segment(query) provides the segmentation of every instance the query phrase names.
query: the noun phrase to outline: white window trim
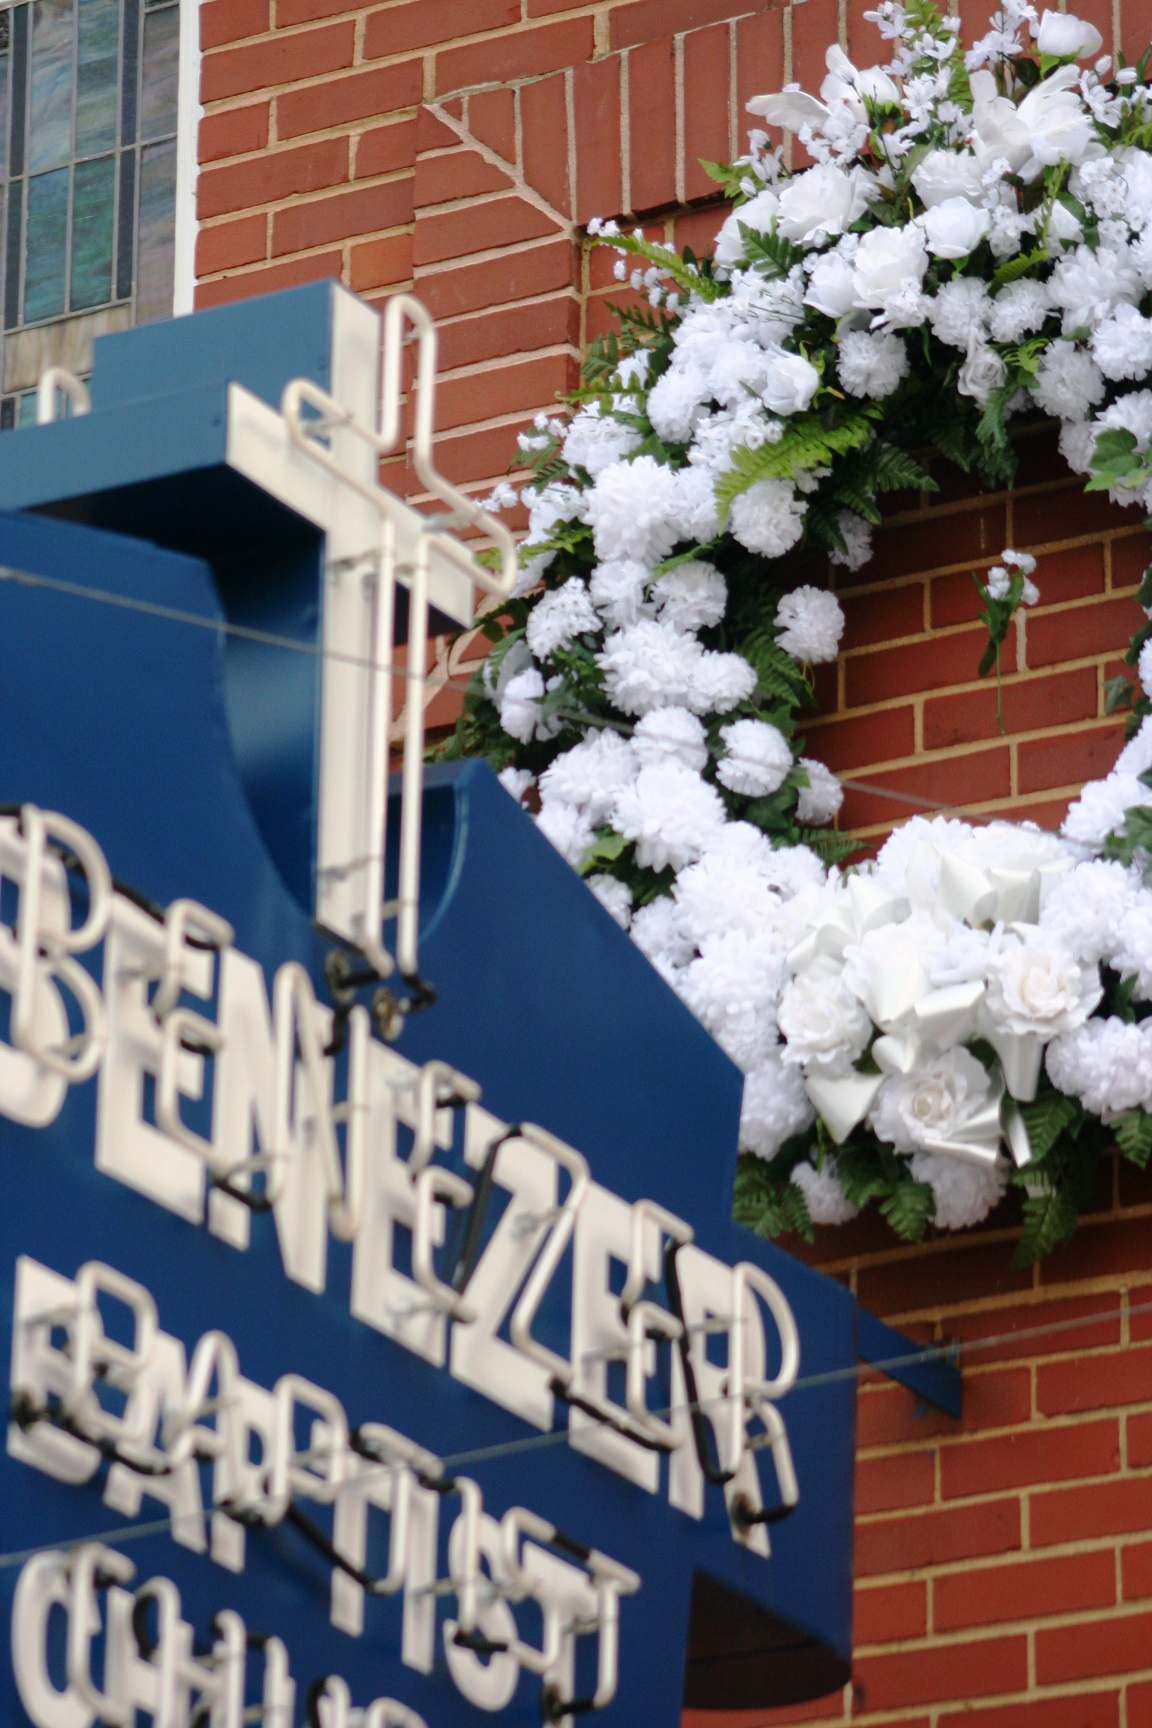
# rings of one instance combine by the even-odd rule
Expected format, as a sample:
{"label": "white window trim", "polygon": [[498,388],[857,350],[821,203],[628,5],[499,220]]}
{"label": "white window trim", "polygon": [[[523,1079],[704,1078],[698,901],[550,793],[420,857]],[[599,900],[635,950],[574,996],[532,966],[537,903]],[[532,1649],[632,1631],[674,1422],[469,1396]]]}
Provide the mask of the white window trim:
{"label": "white window trim", "polygon": [[180,14],[174,262],[174,317],[192,313],[194,304],[197,219],[198,141],[203,110],[200,99],[201,59],[199,14],[201,0],[181,0]]}

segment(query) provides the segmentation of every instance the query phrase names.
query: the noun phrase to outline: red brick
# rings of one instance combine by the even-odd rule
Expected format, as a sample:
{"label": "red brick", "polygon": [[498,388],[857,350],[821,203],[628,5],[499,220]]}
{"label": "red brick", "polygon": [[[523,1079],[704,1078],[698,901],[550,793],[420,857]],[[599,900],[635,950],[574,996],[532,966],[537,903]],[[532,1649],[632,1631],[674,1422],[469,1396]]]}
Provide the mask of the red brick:
{"label": "red brick", "polygon": [[1145,1222],[1135,1219],[1109,1224],[1105,1229],[1088,1224],[1078,1229],[1071,1242],[1048,1258],[1039,1268],[1041,1284],[1050,1286],[1079,1279],[1147,1269],[1152,1265],[1152,1233]]}
{"label": "red brick", "polygon": [[942,1497],[946,1499],[996,1492],[1007,1488],[1115,1473],[1120,1467],[1119,1423],[1114,1419],[974,1440],[942,1451],[941,1463]]}
{"label": "red brick", "polygon": [[201,48],[206,51],[239,40],[264,34],[270,30],[270,11],[269,0],[208,0],[199,10]]}
{"label": "red brick", "polygon": [[420,62],[413,60],[357,73],[345,78],[331,80],[279,96],[277,100],[277,132],[282,140],[411,107],[419,101],[422,75]]}
{"label": "red brick", "polygon": [[1057,734],[1020,745],[1018,753],[1018,789],[1022,794],[1061,786],[1078,785],[1106,774],[1112,768],[1123,742],[1123,724],[1108,724],[1069,734]]}
{"label": "red brick", "polygon": [[1104,529],[1122,528],[1131,524],[1133,519],[1124,509],[1110,503],[1104,493],[1084,493],[1081,482],[1077,481],[1073,485],[1016,498],[1014,509],[1014,539],[1019,546],[1028,547],[1088,534]]}
{"label": "red brick", "polygon": [[656,39],[689,31],[729,18],[734,12],[743,10],[748,0],[734,4],[732,0],[635,0],[635,3],[615,7],[611,14],[610,47],[614,49],[627,48]]}
{"label": "red brick", "polygon": [[985,632],[979,629],[962,631],[850,656],[845,665],[846,699],[849,707],[868,704],[897,696],[941,689],[953,684],[975,682],[981,651],[987,640]]}
{"label": "red brick", "polygon": [[[590,288],[594,291],[608,287],[617,299],[626,291],[614,276],[614,268],[619,256],[614,246],[608,240],[597,244],[590,244],[588,251],[588,278]],[[649,223],[640,225],[645,239],[662,244],[664,237],[663,223]],[[629,271],[633,268],[634,260],[625,258],[625,262]]]}
{"label": "red brick", "polygon": [[853,1669],[854,1705],[862,1714],[943,1700],[967,1699],[1023,1689],[1027,1684],[1027,1645],[1023,1635],[950,1644],[857,1659]]}
{"label": "red brick", "polygon": [[1146,532],[1141,531],[1135,534],[1113,539],[1111,546],[1111,580],[1114,589],[1139,586],[1152,555],[1152,541]]}
{"label": "red brick", "polygon": [[1113,38],[1113,13],[1111,0],[1079,0],[1082,9],[1079,15],[1097,27],[1103,40],[1104,52],[1111,53],[1114,47]]}
{"label": "red brick", "polygon": [[200,173],[197,187],[198,215],[203,219],[344,183],[348,178],[348,139],[338,137],[283,151],[276,151],[256,159]]}
{"label": "red brick", "polygon": [[1122,50],[1128,62],[1134,64],[1141,56],[1152,38],[1152,7],[1147,0],[1127,0],[1121,10],[1121,38]]}
{"label": "red brick", "polygon": [[525,84],[520,91],[520,103],[524,173],[528,183],[548,201],[553,208],[567,216],[571,214],[571,189],[569,183],[569,146],[567,125],[566,74]]}
{"label": "red brick", "polygon": [[945,1564],[975,1557],[1015,1551],[1020,1549],[1020,1504],[1018,1498],[1010,1497],[959,1508],[948,1508],[919,1513],[907,1513],[877,1521],[858,1524],[855,1539],[855,1567],[857,1577],[902,1572],[926,1566]]}
{"label": "red brick", "polygon": [[1122,1587],[1121,1596],[1126,1600],[1137,1600],[1152,1597],[1152,1543],[1145,1542],[1125,1546],[1121,1551]]}
{"label": "red brick", "polygon": [[196,292],[196,308],[200,309],[271,292],[287,287],[325,278],[340,278],[342,263],[340,251],[316,255],[261,269],[198,284]]}
{"label": "red brick", "polygon": [[[1038,1370],[1036,1396],[1038,1410],[1045,1415],[1066,1414],[1094,1409],[1152,1401],[1152,1348],[1138,1349],[1128,1348],[1114,1355],[1079,1355],[1066,1361],[1047,1364]],[[1077,1347],[1069,1338],[1069,1349]]]}
{"label": "red brick", "polygon": [[620,95],[620,64],[617,58],[607,58],[594,64],[577,66],[574,71],[574,105],[576,140],[576,220],[582,224],[597,216],[608,218],[622,212]]}
{"label": "red brick", "polygon": [[205,116],[200,123],[198,143],[199,161],[202,163],[264,149],[268,140],[270,103],[264,102]]}
{"label": "red brick", "polygon": [[227,49],[205,56],[202,65],[201,100],[209,102],[339,70],[352,64],[354,47],[354,23],[348,20],[327,27],[283,35],[245,47]]}
{"label": "red brick", "polygon": [[520,411],[554,407],[558,396],[571,390],[577,382],[574,358],[562,354],[536,357],[470,376],[441,379],[437,392],[437,427],[444,430]]}
{"label": "red brick", "polygon": [[421,276],[419,293],[434,316],[441,318],[511,302],[576,285],[577,254],[566,237],[480,262],[440,270]]}
{"label": "red brick", "polygon": [[828,46],[838,40],[838,12],[836,0],[806,0],[806,9],[792,14],[792,77],[804,90],[817,91],[826,74],[826,53]]}
{"label": "red brick", "polygon": [[[436,91],[441,93],[489,83],[506,83],[555,71],[590,60],[594,48],[592,18],[578,17],[547,25],[513,31],[440,52],[436,58]],[[416,0],[412,10],[424,11],[424,0]],[[473,0],[462,0],[469,9]]]}
{"label": "red brick", "polygon": [[1006,535],[1004,508],[998,504],[982,504],[980,508],[884,527],[876,532],[874,557],[859,579],[872,583],[882,578],[930,571],[942,567],[961,565],[971,560],[974,566],[995,558],[1004,547]]}
{"label": "red brick", "polygon": [[1041,1547],[1084,1539],[1152,1529],[1152,1478],[1126,1478],[1120,1480],[1052,1490],[1032,1495],[1030,1513],[1031,1545]]}
{"label": "red brick", "polygon": [[[516,437],[530,427],[532,419],[527,418],[499,426],[436,440],[435,448],[437,469],[456,484],[482,481],[486,483],[504,477],[517,452]],[[414,477],[410,491],[421,490]]]}
{"label": "red brick", "polygon": [[277,25],[281,28],[317,20],[349,11],[348,0],[278,0],[277,11]]}
{"label": "red brick", "polygon": [[1031,1272],[1011,1269],[1011,1254],[1003,1242],[985,1243],[970,1234],[949,1245],[949,1252],[932,1255],[930,1276],[926,1281],[924,1269],[913,1259],[903,1258],[884,1264],[861,1268],[856,1279],[859,1304],[877,1315],[890,1319],[924,1306],[926,1287],[933,1307],[1032,1287]]}
{"label": "red brick", "polygon": [[854,1642],[858,1645],[886,1643],[921,1636],[925,1633],[927,1620],[926,1587],[922,1581],[858,1588],[854,1593],[853,1622]]}
{"label": "red brick", "polygon": [[276,212],[274,216],[272,254],[276,257],[345,238],[366,235],[411,221],[412,212],[412,178],[378,183],[332,197],[298,203]]}
{"label": "red brick", "polygon": [[468,127],[475,137],[509,162],[516,161],[515,114],[515,99],[512,90],[490,90],[473,93],[468,99]]}
{"label": "red brick", "polygon": [[412,244],[410,234],[401,234],[374,240],[352,248],[350,264],[350,287],[357,292],[368,292],[377,288],[408,282],[412,276]]}
{"label": "red brick", "polygon": [[807,735],[814,754],[837,773],[870,764],[912,755],[914,747],[914,709],[905,706],[827,723],[812,723]]}
{"label": "red brick", "polygon": [[1145,1468],[1152,1464],[1152,1415],[1135,1415],[1129,1418],[1127,1426],[1128,1452],[1128,1461],[1132,1468]]}
{"label": "red brick", "polygon": [[934,1451],[916,1453],[901,1453],[875,1458],[857,1460],[855,1502],[857,1515],[891,1510],[902,1507],[928,1504],[934,1498],[935,1472]]}
{"label": "red brick", "polygon": [[[1130,1684],[1127,1688],[1127,1720],[1128,1728],[1152,1728],[1152,1681],[1139,1684]],[[1127,16],[1127,10],[1122,16]]]}
{"label": "red brick", "polygon": [[1112,1605],[1116,1598],[1115,1563],[1111,1548],[1072,1556],[1043,1559],[1031,1557],[1025,1562],[972,1569],[936,1577],[933,1587],[933,1626],[938,1633]]}
{"label": "red brick", "polygon": [[[970,1315],[949,1317],[948,1334],[960,1340],[963,1364],[979,1364],[1108,1347],[1120,1343],[1119,1296],[1113,1293],[1068,1300],[1046,1300],[1010,1308],[1000,1308]],[[981,1341],[994,1338],[1003,1342],[987,1343]]]}
{"label": "red brick", "polygon": [[[1002,721],[1004,732],[1010,734],[1095,717],[1099,703],[1096,668],[1088,667],[1055,676],[1014,682],[1009,678],[1002,684]],[[997,735],[996,690],[991,684],[982,689],[954,693],[924,702],[923,743],[925,750],[941,749]]]}
{"label": "red brick", "polygon": [[355,142],[355,178],[362,179],[414,167],[416,160],[416,122],[410,118],[362,133]]}
{"label": "red brick", "polygon": [[630,181],[632,210],[639,211],[655,209],[676,201],[676,98],[672,40],[664,38],[633,48],[628,56],[630,129]]}
{"label": "red brick", "polygon": [[1147,621],[1142,610],[1131,597],[1121,597],[1073,608],[1066,611],[1029,618],[1026,631],[1028,664],[1033,667],[1125,649],[1134,630]]}
{"label": "red brick", "polygon": [[716,162],[727,161],[729,154],[729,26],[724,23],[688,34],[683,42],[684,119],[684,192],[687,199],[716,196],[717,187],[700,165],[701,159]]}
{"label": "red brick", "polygon": [[880,642],[889,642],[895,638],[918,635],[924,631],[924,589],[921,583],[888,587],[878,592],[860,596],[850,595],[841,598],[847,626],[841,642],[841,652]]}
{"label": "red brick", "polygon": [[964,1375],[962,1416],[959,1421],[931,1408],[917,1415],[918,1402],[908,1391],[885,1381],[861,1390],[857,1406],[857,1445],[861,1448],[904,1441],[921,1441],[936,1435],[1001,1428],[1029,1420],[1031,1413],[1031,1380],[1026,1367],[1000,1372]]}
{"label": "red brick", "polygon": [[[1050,1697],[1025,1703],[988,1707],[956,1713],[942,1713],[938,1719],[939,1728],[1119,1728],[1119,1693],[1098,1691],[1071,1696]],[[1129,1728],[1134,1727],[1129,1701]]]}
{"label": "red brick", "polygon": [[460,148],[450,153],[420,157],[416,164],[414,200],[416,207],[422,211],[435,205],[511,188],[512,183],[507,175],[490,164],[477,152]]}
{"label": "red brick", "polygon": [[572,295],[564,295],[522,306],[497,310],[489,314],[440,325],[439,362],[442,371],[495,358],[568,343],[575,348],[579,339],[579,303]]}
{"label": "red brick", "polygon": [[[840,818],[844,828],[854,828],[907,817],[911,812],[909,799],[921,799],[926,810],[933,814],[938,808],[960,813],[971,805],[1007,795],[1011,790],[1009,749],[1006,745],[1001,749],[930,761],[881,773],[870,772],[865,776],[869,791],[849,789]],[[899,795],[894,799],[885,796],[886,789]]]}
{"label": "red brick", "polygon": [[1152,1638],[1152,1613],[1109,1617],[1111,1618],[1037,1632],[1035,1646],[1037,1682],[1042,1685],[1127,1672],[1148,1667],[1150,1642]]}
{"label": "red brick", "polygon": [[517,197],[509,196],[451,212],[423,216],[417,226],[414,244],[414,256],[417,265],[443,261],[479,250],[497,249],[556,232],[556,225],[538,209]]}
{"label": "red brick", "polygon": [[747,146],[747,134],[752,125],[762,126],[763,122],[748,115],[745,104],[755,95],[779,90],[784,82],[784,7],[765,10],[752,17],[741,18],[737,24],[737,79],[736,104],[737,154],[742,153]]}
{"label": "red brick", "polygon": [[267,253],[267,219],[264,213],[217,226],[201,228],[197,236],[196,257],[196,274],[200,276],[265,260]]}
{"label": "red brick", "polygon": [[674,228],[674,245],[679,249],[690,248],[699,259],[713,254],[716,235],[729,211],[729,206],[722,202],[710,204],[706,207],[688,211],[677,216]]}
{"label": "red brick", "polygon": [[489,31],[504,30],[520,21],[519,0],[412,0],[409,4],[391,5],[368,16],[365,32],[364,55],[370,59],[448,43],[460,38]]}

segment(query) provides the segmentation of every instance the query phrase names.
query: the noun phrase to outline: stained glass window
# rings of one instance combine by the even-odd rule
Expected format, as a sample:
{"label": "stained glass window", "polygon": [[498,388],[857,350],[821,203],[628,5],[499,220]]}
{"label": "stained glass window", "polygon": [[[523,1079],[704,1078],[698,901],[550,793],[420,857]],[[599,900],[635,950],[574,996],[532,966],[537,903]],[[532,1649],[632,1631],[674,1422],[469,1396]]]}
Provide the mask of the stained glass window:
{"label": "stained glass window", "polygon": [[[179,0],[24,0],[0,10],[0,298],[7,358],[14,337],[34,326],[52,326],[106,308],[135,323],[172,315],[173,291],[179,23]],[[9,377],[6,362],[0,413],[0,430],[28,422],[27,379]]]}

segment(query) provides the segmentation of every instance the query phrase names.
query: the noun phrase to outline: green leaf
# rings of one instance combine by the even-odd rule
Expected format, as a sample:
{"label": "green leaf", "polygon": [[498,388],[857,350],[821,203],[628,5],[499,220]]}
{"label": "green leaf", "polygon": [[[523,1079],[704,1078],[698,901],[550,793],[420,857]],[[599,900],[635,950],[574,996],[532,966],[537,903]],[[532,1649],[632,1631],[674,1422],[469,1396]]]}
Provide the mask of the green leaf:
{"label": "green leaf", "polygon": [[723,526],[733,500],[757,481],[766,478],[795,479],[797,473],[831,465],[834,458],[866,445],[874,435],[876,420],[882,417],[883,409],[877,402],[853,412],[837,425],[827,426],[819,413],[795,416],[779,443],[762,445],[756,450],[741,448],[734,452],[731,468],[716,483],[716,496]]}
{"label": "green leaf", "polygon": [[1026,253],[1021,253],[999,265],[992,277],[989,287],[990,293],[994,295],[1004,286],[1019,279],[1049,260],[1050,255],[1045,247],[1040,246]]}
{"label": "green leaf", "polygon": [[714,300],[723,292],[722,285],[716,282],[700,267],[687,263],[676,250],[649,241],[641,236],[622,233],[614,236],[594,237],[594,244],[610,246],[618,250],[644,259],[665,271],[683,293],[694,293],[706,300]]}
{"label": "green leaf", "polygon": [[923,1240],[928,1224],[935,1216],[935,1199],[931,1185],[914,1180],[910,1175],[905,1181],[897,1183],[887,1197],[881,1201],[880,1210],[892,1229],[903,1241],[916,1242]]}
{"label": "green leaf", "polygon": [[[742,1155],[738,1160],[733,1199],[733,1217],[763,1236],[774,1238],[786,1232],[794,1232],[809,1241],[814,1240],[814,1232],[803,1191],[785,1175],[776,1175],[780,1159],[774,1159],[770,1165],[750,1155]],[[799,1162],[808,1149],[805,1145],[791,1162]]]}
{"label": "green leaf", "polygon": [[1140,1168],[1146,1167],[1152,1154],[1152,1115],[1139,1108],[1116,1116],[1110,1126],[1117,1144],[1125,1158]]}
{"label": "green leaf", "polygon": [[1026,1127],[1034,1161],[1042,1159],[1052,1148],[1065,1130],[1075,1132],[1083,1119],[1084,1111],[1078,1101],[1058,1092],[1044,1092],[1033,1101],[1018,1106]]}
{"label": "green leaf", "polygon": [[1104,682],[1105,712],[1109,715],[1132,707],[1133,688],[1129,679],[1121,674]]}
{"label": "green leaf", "polygon": [[1060,1185],[1026,1197],[1023,1204],[1024,1229],[1012,1263],[1014,1268],[1019,1269],[1033,1264],[1066,1243],[1074,1232],[1080,1209],[1070,1186]]}
{"label": "green leaf", "polygon": [[604,865],[615,863],[631,842],[612,829],[603,829],[598,831],[593,845],[579,867],[579,875],[585,876],[601,870]]}

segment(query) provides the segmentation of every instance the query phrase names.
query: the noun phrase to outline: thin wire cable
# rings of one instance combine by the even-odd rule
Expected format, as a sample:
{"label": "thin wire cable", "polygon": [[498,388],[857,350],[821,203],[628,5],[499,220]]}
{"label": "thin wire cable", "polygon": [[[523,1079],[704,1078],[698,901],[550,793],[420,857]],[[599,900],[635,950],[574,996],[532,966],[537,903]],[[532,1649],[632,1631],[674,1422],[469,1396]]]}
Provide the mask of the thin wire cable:
{"label": "thin wire cable", "polygon": [[[966,1341],[960,1340],[918,1347],[915,1351],[875,1362],[862,1362],[796,1379],[790,1393],[907,1367],[930,1360],[952,1360],[981,1351],[1094,1326],[1120,1317],[1118,1310],[1114,1317],[1104,1313],[1081,1315]],[[214,1512],[227,1509],[213,1505],[196,1514],[173,1514],[165,1518],[69,1538],[59,1538],[36,1547],[0,1554],[0,1572],[21,1565],[38,1555],[90,1541],[130,1541],[165,1532],[183,1523],[206,1521]],[[441,1464],[446,1471],[470,1463],[486,1462],[540,1448],[569,1442],[570,1432],[565,1428],[442,1457]],[[727,1405],[725,1397],[657,1409],[651,1414],[664,1417]],[[1128,1317],[1152,1313],[1152,1301],[1128,1305]],[[382,1464],[378,1467],[385,1472],[392,1467]]]}
{"label": "thin wire cable", "polygon": [[[405,680],[418,676],[407,667],[394,664],[388,668],[372,659],[252,627],[70,581],[0,566],[0,580],[111,606],[166,621],[203,629],[212,633],[369,670],[386,671]],[[841,779],[840,784],[849,790],[864,792],[938,813],[952,812],[967,813],[972,820],[989,821],[997,819],[992,815],[971,812],[969,806],[945,803],[928,797],[899,792],[889,788],[855,780]],[[568,717],[625,732],[630,730],[620,722],[575,710]],[[466,693],[471,680],[447,674],[437,689],[450,688]]]}

